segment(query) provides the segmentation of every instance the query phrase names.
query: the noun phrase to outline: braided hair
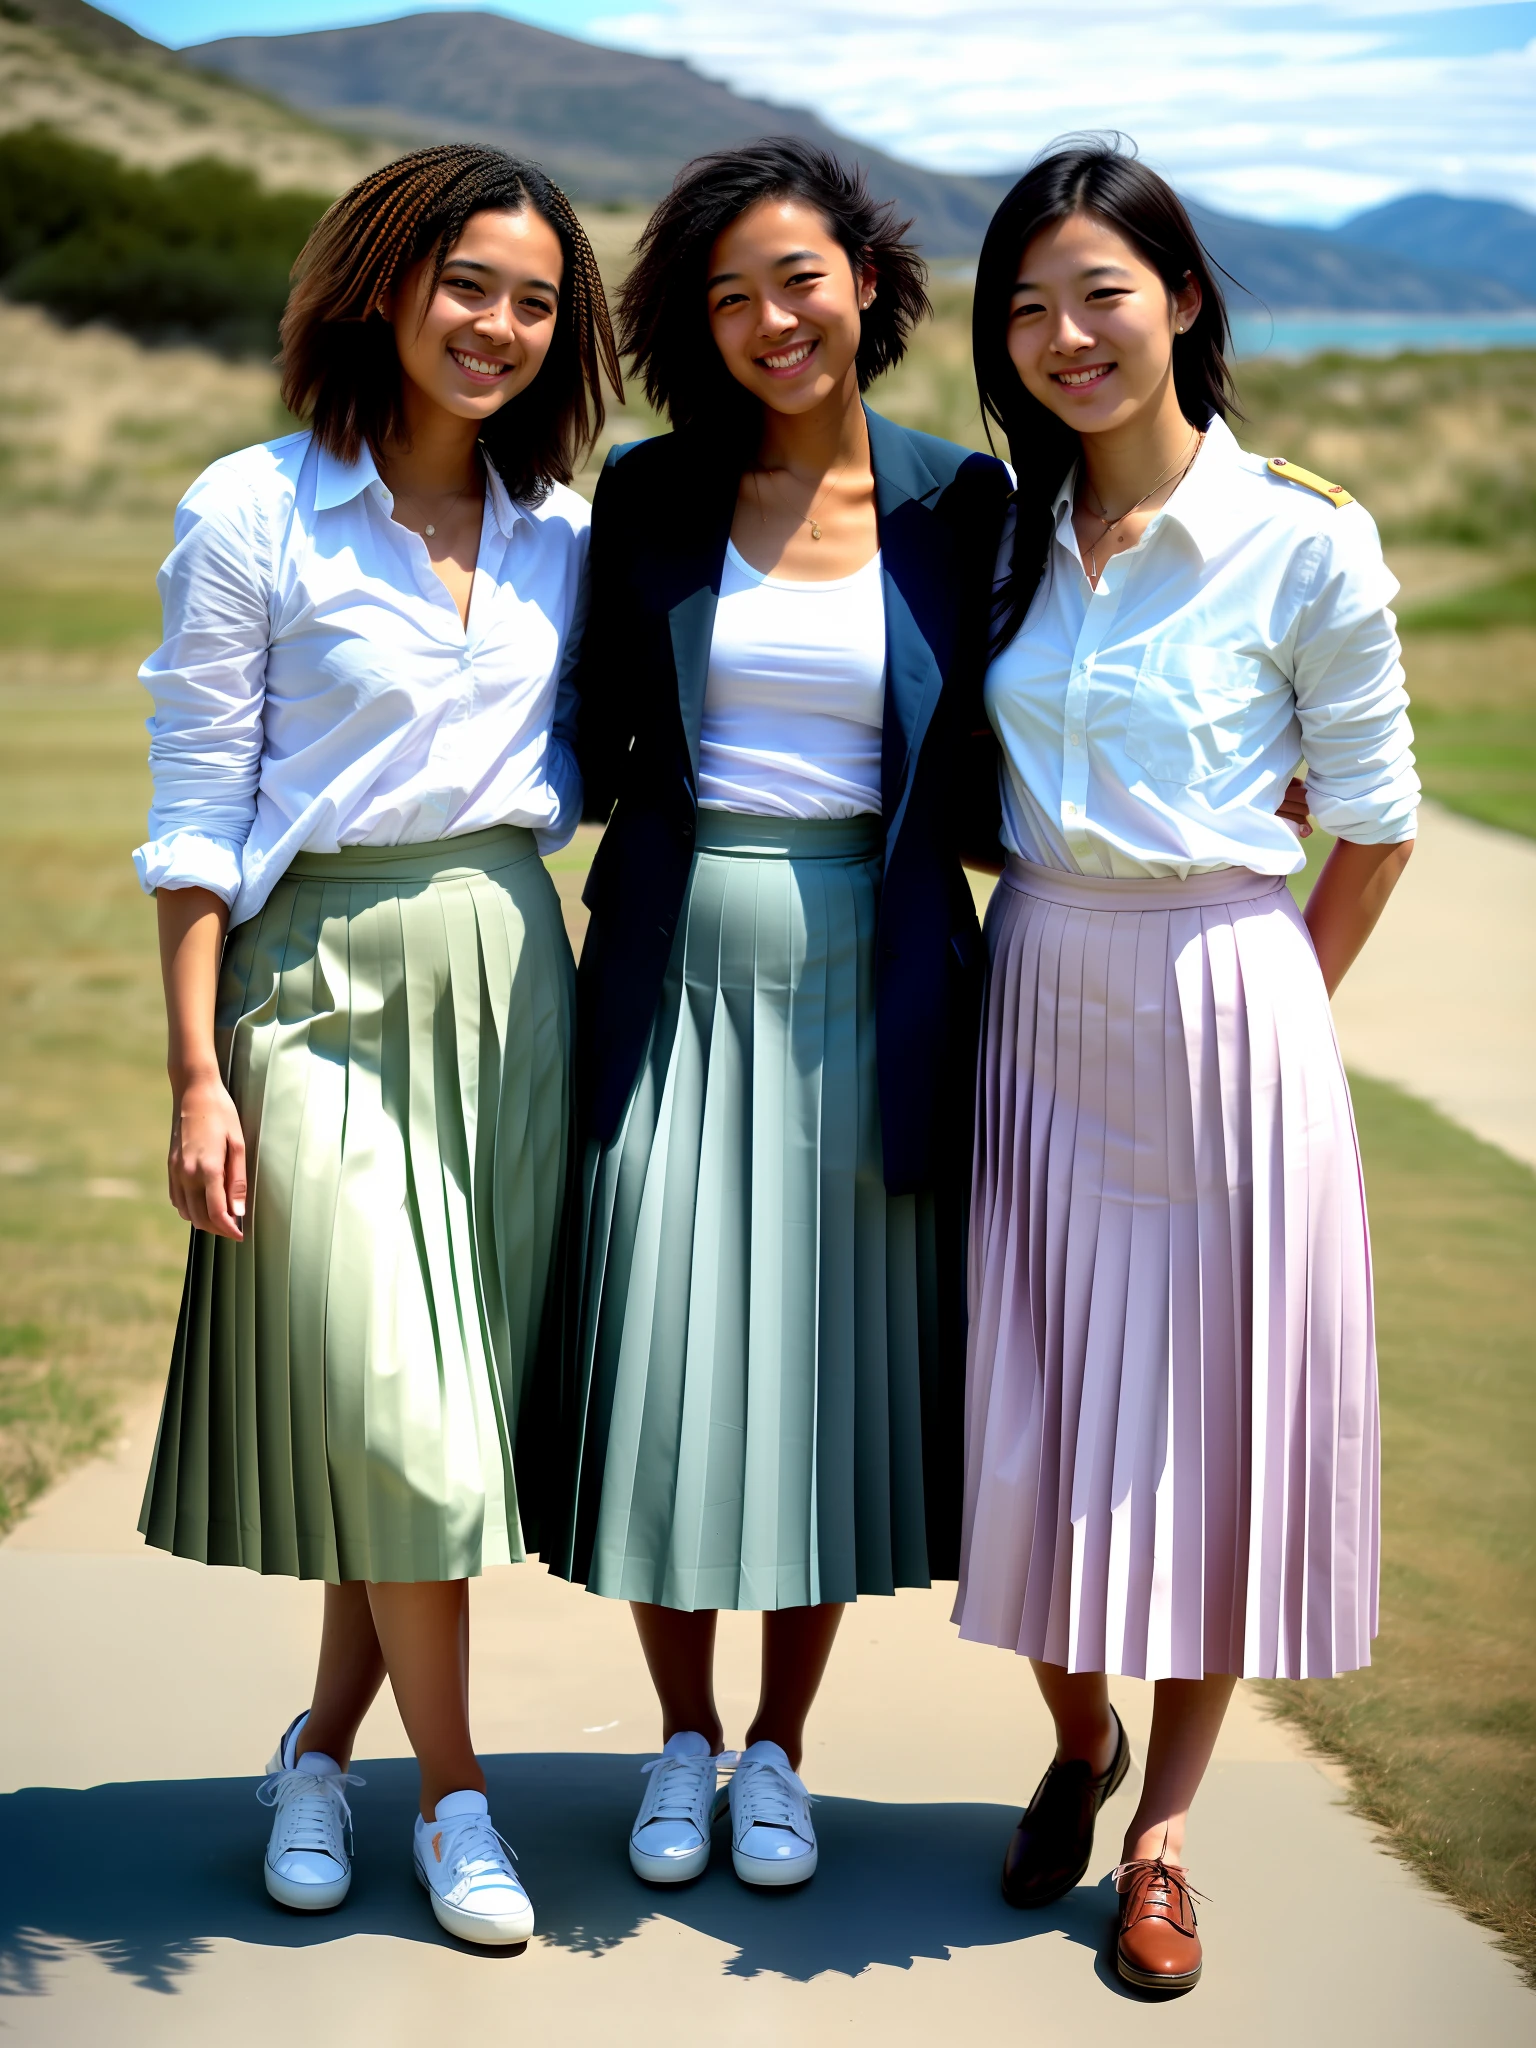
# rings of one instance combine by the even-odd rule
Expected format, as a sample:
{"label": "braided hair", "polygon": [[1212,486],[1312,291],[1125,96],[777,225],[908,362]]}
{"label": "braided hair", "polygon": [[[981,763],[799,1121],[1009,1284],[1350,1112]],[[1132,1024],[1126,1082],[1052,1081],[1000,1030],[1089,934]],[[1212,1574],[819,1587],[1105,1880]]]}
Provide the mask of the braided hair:
{"label": "braided hair", "polygon": [[564,275],[550,354],[532,382],[485,422],[479,443],[514,499],[537,503],[555,481],[567,483],[594,444],[604,422],[603,379],[622,403],[621,371],[603,287],[590,243],[568,198],[537,166],[483,145],[445,144],[417,150],[371,173],[333,204],[312,232],[294,266],[292,287],[281,325],[280,371],[283,400],[295,417],[308,420],[319,443],[345,462],[355,461],[365,443],[377,450],[403,427],[401,374],[392,327],[382,311],[388,294],[415,264],[430,259],[432,290],[472,215],[487,211],[535,211],[557,235],[564,257]]}

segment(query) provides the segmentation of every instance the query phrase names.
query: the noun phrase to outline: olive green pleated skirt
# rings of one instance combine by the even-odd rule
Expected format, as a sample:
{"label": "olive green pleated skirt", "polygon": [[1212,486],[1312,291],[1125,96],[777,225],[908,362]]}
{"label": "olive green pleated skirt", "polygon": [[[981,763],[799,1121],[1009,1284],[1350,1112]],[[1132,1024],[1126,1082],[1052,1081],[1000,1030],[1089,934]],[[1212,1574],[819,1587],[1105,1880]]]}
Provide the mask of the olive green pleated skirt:
{"label": "olive green pleated skirt", "polygon": [[568,1373],[569,1488],[564,1546],[551,1545],[551,1568],[601,1594],[685,1609],[780,1609],[929,1584],[923,1419],[940,1350],[934,1197],[888,1197],[883,1181],[874,1029],[874,958],[882,843],[879,820],[793,821],[702,812],[691,879],[647,1053],[617,1135],[586,1150]]}
{"label": "olive green pleated skirt", "polygon": [[249,1190],[244,1242],[193,1233],[165,1403],[140,1526],[149,1544],[204,1561],[327,1581],[449,1581],[524,1555],[512,1453],[521,1394],[546,1325],[568,1154],[574,970],[556,893],[528,831],[500,827],[434,843],[298,856],[258,915],[231,933],[216,1008],[220,1056],[247,1135]]}

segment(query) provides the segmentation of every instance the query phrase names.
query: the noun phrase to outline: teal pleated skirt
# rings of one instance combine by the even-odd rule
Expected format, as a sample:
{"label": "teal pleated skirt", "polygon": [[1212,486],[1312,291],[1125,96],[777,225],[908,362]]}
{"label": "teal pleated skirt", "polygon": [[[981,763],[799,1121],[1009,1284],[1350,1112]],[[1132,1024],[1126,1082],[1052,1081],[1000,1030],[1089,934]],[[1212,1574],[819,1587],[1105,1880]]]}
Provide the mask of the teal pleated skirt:
{"label": "teal pleated skirt", "polygon": [[140,1527],[151,1545],[206,1562],[327,1581],[450,1581],[524,1555],[512,1451],[523,1387],[547,1325],[568,1155],[574,968],[555,890],[526,830],[500,827],[432,843],[298,856],[257,916],[232,931],[223,962],[216,1017],[220,1055],[247,1133],[249,1192],[244,1242],[193,1233],[168,1386]]}
{"label": "teal pleated skirt", "polygon": [[881,870],[880,820],[793,821],[701,812],[691,880],[647,1052],[616,1137],[586,1150],[567,1368],[570,1456],[565,1544],[552,1546],[551,1568],[600,1594],[684,1609],[780,1609],[929,1584],[924,1428],[940,1354],[935,1202],[931,1195],[888,1196],[883,1181],[874,1027],[875,933]]}

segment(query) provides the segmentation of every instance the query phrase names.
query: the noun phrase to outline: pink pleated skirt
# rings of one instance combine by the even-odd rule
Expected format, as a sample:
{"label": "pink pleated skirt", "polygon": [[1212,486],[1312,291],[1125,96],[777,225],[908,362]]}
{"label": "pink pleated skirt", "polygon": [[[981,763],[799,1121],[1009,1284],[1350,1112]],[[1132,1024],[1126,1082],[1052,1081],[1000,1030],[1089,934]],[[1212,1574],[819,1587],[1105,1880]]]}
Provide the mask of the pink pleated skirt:
{"label": "pink pleated skirt", "polygon": [[1325,990],[1303,920],[1282,880],[1234,868],[1181,880],[1117,881],[1070,875],[1012,859],[986,918],[991,970],[978,1100],[970,1258],[965,1530],[955,1619],[963,1635],[1075,1670],[1157,1677],[1323,1677],[1366,1665],[1376,1628],[1379,1555],[1379,1434],[1369,1241],[1357,1135]]}

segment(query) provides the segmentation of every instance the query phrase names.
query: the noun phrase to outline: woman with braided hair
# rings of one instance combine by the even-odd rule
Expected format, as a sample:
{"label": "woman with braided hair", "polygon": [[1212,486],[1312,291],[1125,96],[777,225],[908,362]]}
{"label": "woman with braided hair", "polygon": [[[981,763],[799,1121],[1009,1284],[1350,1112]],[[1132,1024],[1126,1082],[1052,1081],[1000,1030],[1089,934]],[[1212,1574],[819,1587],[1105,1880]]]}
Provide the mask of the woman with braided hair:
{"label": "woman with braided hair", "polygon": [[307,430],[215,462],[183,499],[161,581],[166,637],[141,674],[153,698],[151,835],[134,860],[158,902],[173,1096],[169,1195],[193,1228],[182,1309],[141,1526],[149,1543],[187,1557],[326,1582],[315,1694],[282,1736],[260,1797],[275,1809],[264,1879],[273,1898],[300,1911],[338,1906],[350,1885],[348,1765],[356,1730],[387,1673],[422,1773],[414,1865],[443,1927],[479,1944],[525,1941],[533,1912],[490,1817],[467,1715],[467,1578],[524,1554],[513,1452],[522,1385],[544,1337],[567,1161],[574,968],[554,889],[537,856],[567,841],[582,807],[564,707],[584,606],[588,507],[566,484],[602,426],[604,377],[619,391],[618,365],[595,259],[567,199],[535,168],[487,148],[445,145],[377,170],[330,208],[300,257],[282,331],[283,396]]}

